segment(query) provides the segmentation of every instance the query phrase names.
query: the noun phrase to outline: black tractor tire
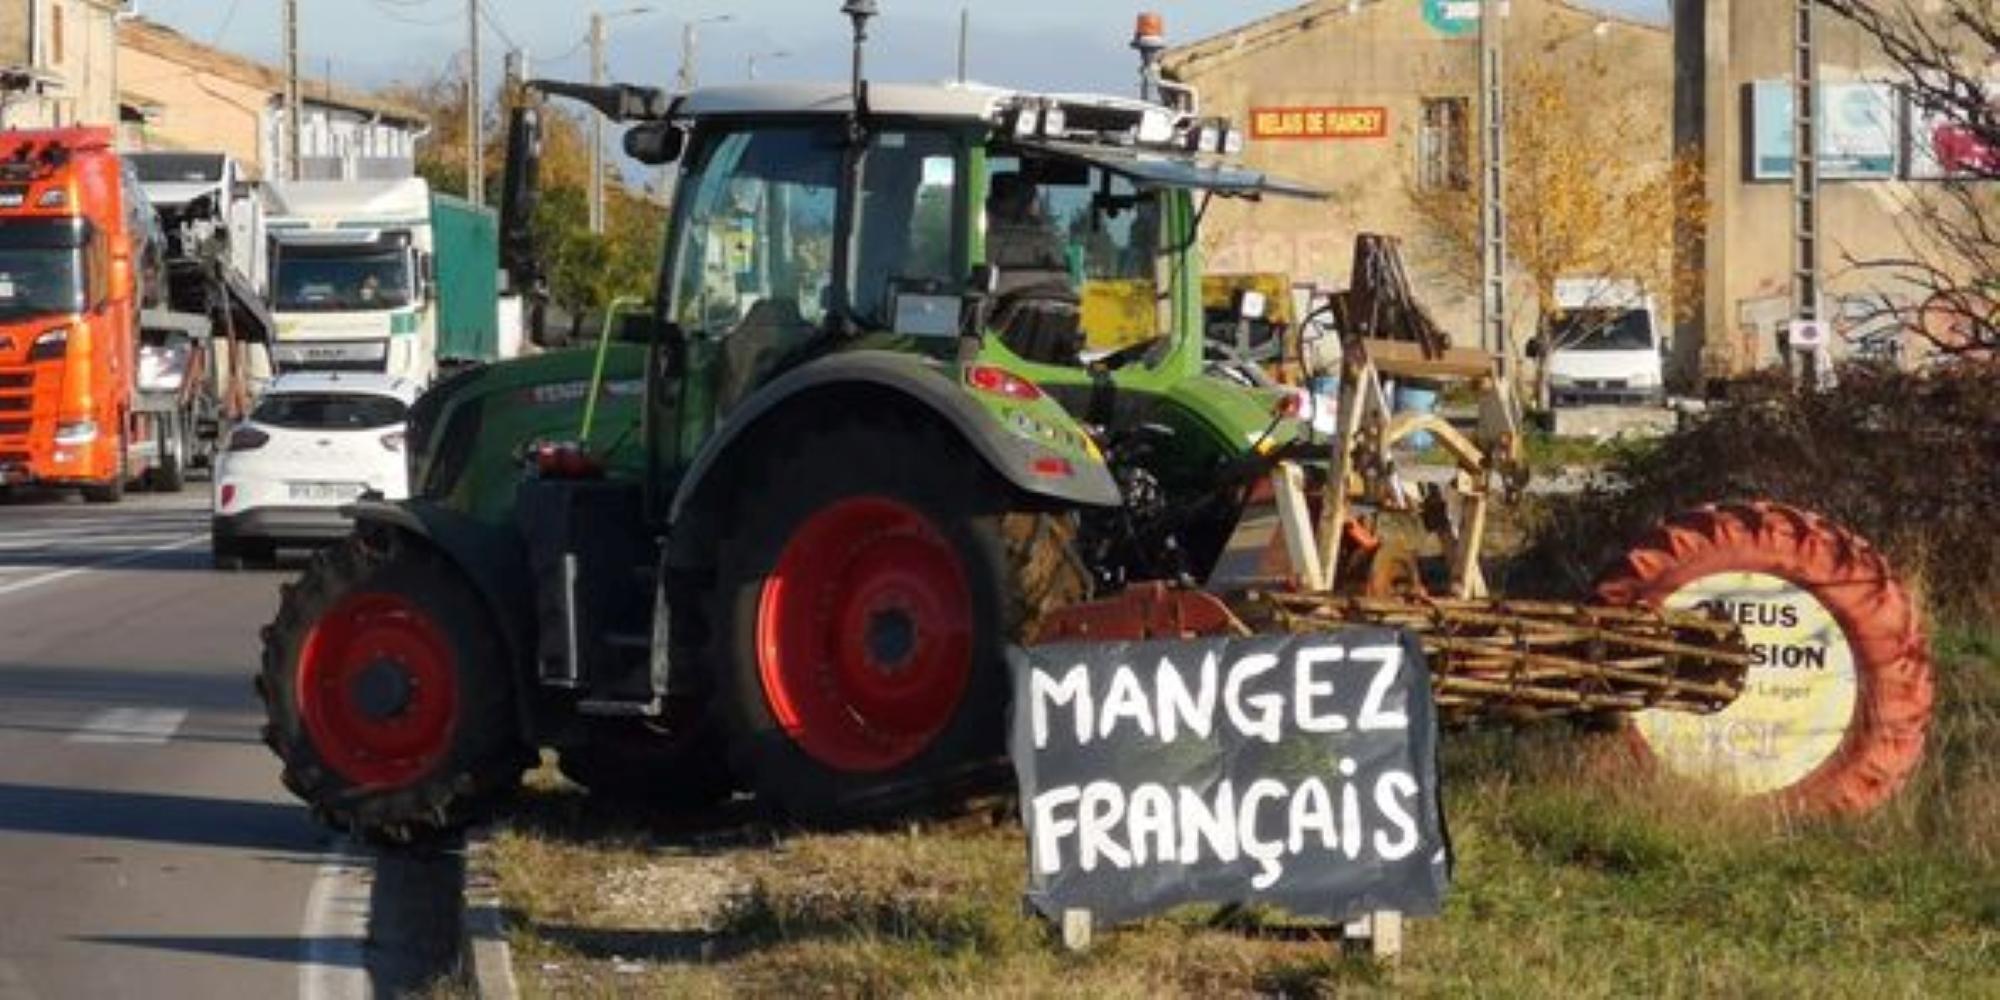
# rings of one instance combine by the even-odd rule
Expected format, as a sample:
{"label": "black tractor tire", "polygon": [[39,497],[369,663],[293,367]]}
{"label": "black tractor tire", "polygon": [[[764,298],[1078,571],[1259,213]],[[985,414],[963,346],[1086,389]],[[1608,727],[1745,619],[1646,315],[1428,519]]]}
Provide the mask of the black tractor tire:
{"label": "black tractor tire", "polygon": [[727,800],[735,789],[711,720],[697,724],[693,732],[667,733],[644,721],[609,720],[593,729],[588,742],[561,748],[557,769],[571,781],[587,789],[594,798],[676,810],[699,810]]}
{"label": "black tractor tire", "polygon": [[263,665],[256,686],[267,712],[264,740],[284,762],[283,781],[326,824],[372,841],[396,844],[425,843],[456,833],[516,787],[534,755],[522,744],[512,703],[512,678],[496,624],[468,579],[430,547],[391,533],[353,538],[316,556],[297,583],[285,585],[277,618],[263,630]]}
{"label": "black tractor tire", "polygon": [[720,542],[707,660],[717,672],[717,710],[725,724],[731,769],[764,806],[802,823],[839,825],[885,818],[949,800],[1002,755],[1008,689],[1005,650],[1050,609],[1087,597],[1088,576],[1072,549],[1072,516],[1015,512],[1012,491],[952,434],[921,425],[847,423],[806,430],[757,456],[735,496],[755,499],[737,506]]}
{"label": "black tractor tire", "polygon": [[129,477],[129,458],[124,437],[122,433],[117,437],[118,459],[117,469],[112,479],[107,483],[82,487],[80,491],[83,498],[88,504],[117,504],[123,500]]}
{"label": "black tractor tire", "polygon": [[152,492],[179,493],[185,488],[189,450],[189,438],[185,421],[175,414],[159,422],[159,447],[157,463],[148,474],[147,485]]}

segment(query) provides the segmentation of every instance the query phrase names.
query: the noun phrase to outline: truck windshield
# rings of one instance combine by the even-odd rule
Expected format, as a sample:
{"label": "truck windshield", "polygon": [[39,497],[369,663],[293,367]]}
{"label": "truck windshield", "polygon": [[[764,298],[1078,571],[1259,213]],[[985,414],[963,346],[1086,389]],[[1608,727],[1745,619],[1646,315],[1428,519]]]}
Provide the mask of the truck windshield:
{"label": "truck windshield", "polygon": [[1648,351],[1654,348],[1652,324],[1648,313],[1643,310],[1589,308],[1570,310],[1555,321],[1552,341],[1558,350],[1591,351]]}
{"label": "truck windshield", "polygon": [[276,310],[310,312],[390,309],[408,306],[412,301],[411,258],[403,247],[377,244],[349,244],[341,245],[285,245],[280,248],[276,265]]}
{"label": "truck windshield", "polygon": [[130,160],[139,179],[148,183],[218,183],[223,177],[224,157],[212,154],[157,153],[129,154]]}
{"label": "truck windshield", "polygon": [[86,252],[90,241],[88,223],[78,219],[0,219],[0,321],[86,312],[91,298]]}

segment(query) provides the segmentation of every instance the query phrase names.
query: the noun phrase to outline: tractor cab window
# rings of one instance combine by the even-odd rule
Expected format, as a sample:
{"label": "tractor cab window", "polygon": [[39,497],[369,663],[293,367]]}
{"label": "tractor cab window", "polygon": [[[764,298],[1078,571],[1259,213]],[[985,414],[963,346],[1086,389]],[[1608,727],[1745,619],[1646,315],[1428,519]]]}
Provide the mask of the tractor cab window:
{"label": "tractor cab window", "polygon": [[853,305],[858,320],[868,329],[895,329],[894,298],[903,293],[958,296],[968,265],[957,251],[961,243],[957,224],[961,142],[950,133],[890,130],[874,133],[864,163],[858,217]]}
{"label": "tractor cab window", "polygon": [[707,142],[683,183],[684,211],[675,256],[671,316],[684,332],[720,347],[719,401],[725,408],[819,331],[832,304],[831,283],[844,135],[838,126],[765,128],[724,134]]}
{"label": "tractor cab window", "polygon": [[1091,166],[1053,158],[1003,155],[991,158],[986,211],[986,257],[1000,275],[992,326],[1009,348],[1029,360],[1053,364],[1077,365],[1082,355],[1109,352],[1150,342],[1162,337],[1166,323],[1161,261],[1161,204],[1156,195],[1138,190],[1129,180]]}

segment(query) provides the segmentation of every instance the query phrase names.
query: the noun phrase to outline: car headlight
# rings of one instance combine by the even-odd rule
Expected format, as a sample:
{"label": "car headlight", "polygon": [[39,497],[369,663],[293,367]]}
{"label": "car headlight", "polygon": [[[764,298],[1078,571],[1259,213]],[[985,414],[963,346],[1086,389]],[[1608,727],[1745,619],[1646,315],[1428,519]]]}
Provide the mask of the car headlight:
{"label": "car headlight", "polygon": [[1635,388],[1650,388],[1657,387],[1660,383],[1660,376],[1658,372],[1647,370],[1635,372],[1628,383]]}
{"label": "car headlight", "polygon": [[46,331],[37,336],[32,344],[28,359],[30,362],[61,359],[66,355],[70,331],[66,326]]}

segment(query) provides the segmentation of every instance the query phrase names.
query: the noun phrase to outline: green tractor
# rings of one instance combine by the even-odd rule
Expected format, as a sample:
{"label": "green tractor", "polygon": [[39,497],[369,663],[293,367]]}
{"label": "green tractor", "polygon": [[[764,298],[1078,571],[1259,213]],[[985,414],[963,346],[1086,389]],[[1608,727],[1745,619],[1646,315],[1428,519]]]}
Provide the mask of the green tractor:
{"label": "green tractor", "polygon": [[[1275,414],[1283,394],[1206,376],[1197,223],[1207,197],[1311,194],[1221,161],[1227,126],[1167,105],[1116,98],[1049,97],[972,87],[860,84],[855,85],[723,87],[672,98],[639,88],[543,84],[633,125],[626,149],[648,165],[678,164],[679,177],[656,306],[605,334],[599,350],[554,352],[464,373],[435,386],[411,413],[412,500],[359,505],[355,535],[286,588],[258,680],[287,785],[334,824],[401,840],[457,826],[552,746],[567,774],[587,787],[694,805],[745,788],[791,817],[824,822],[899,808],[975,774],[999,756],[1005,712],[1004,649],[1049,612],[1126,578],[1203,579],[1235,526],[1245,490],[1297,428]],[[1151,329],[1119,350],[1091,357],[1085,312],[1137,313]],[[515,156],[504,227],[521,233],[535,165]],[[1113,469],[1102,448],[1130,433],[1148,463]],[[515,150],[535,148],[532,107],[516,118]],[[1110,290],[1114,309],[1086,308],[1078,286]]]}
{"label": "green tractor", "polygon": [[[1381,480],[1383,447],[1418,427],[1368,422],[1360,395],[1375,371],[1352,344],[1344,363],[1340,440],[1315,439],[1291,391],[1211,374],[1198,234],[1210,198],[1315,197],[1314,192],[1232,164],[1233,130],[1151,76],[1159,100],[1037,95],[977,87],[868,84],[861,69],[869,0],[847,0],[857,37],[850,84],[727,87],[674,96],[638,87],[534,83],[630,124],[625,148],[638,162],[679,172],[657,295],[650,310],[606,327],[595,350],[559,351],[460,373],[431,388],[409,417],[412,500],[358,504],[355,533],[285,588],[257,680],[286,784],[331,825],[401,842],[450,832],[511,791],[544,748],[591,791],[692,808],[746,790],[772,811],[809,823],[842,823],[893,814],[989,779],[1004,747],[1007,646],[1039,638],[1122,639],[1223,630],[1323,628],[1361,619],[1440,633],[1432,668],[1446,712],[1492,704],[1503,711],[1654,707],[1710,712],[1736,697],[1746,660],[1736,631],[1690,616],[1422,602],[1327,603],[1363,544],[1348,513],[1349,485]],[[1205,594],[1263,483],[1276,483],[1291,566],[1321,564],[1308,591],[1279,602]],[[539,282],[528,222],[536,196],[537,109],[514,112],[502,223],[510,272],[531,293]],[[1438,424],[1474,481],[1496,482],[1515,443],[1501,430],[1476,445]],[[1482,493],[1457,523],[1455,596],[1477,599]],[[1318,462],[1317,535],[1296,485],[1305,460]],[[1428,350],[1399,364],[1448,368],[1450,358]]]}

